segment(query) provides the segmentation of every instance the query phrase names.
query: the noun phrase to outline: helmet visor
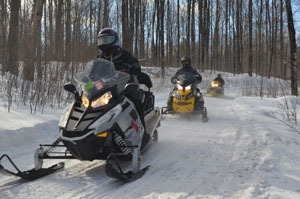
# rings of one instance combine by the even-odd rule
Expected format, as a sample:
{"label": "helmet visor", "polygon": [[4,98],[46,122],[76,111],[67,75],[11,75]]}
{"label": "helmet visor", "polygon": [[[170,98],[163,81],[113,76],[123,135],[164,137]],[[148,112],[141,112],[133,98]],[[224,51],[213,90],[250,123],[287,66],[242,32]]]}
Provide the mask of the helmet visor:
{"label": "helmet visor", "polygon": [[107,35],[102,36],[98,37],[98,45],[109,44],[113,43],[115,40],[115,36]]}
{"label": "helmet visor", "polygon": [[185,65],[189,65],[190,63],[190,61],[186,60],[182,61],[182,64]]}

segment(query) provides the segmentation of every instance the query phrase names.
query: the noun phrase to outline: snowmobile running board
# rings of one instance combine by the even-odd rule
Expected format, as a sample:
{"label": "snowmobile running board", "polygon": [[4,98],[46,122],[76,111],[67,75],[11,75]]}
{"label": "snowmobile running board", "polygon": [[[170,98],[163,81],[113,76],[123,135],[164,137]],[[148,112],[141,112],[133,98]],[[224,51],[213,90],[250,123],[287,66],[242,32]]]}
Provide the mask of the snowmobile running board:
{"label": "snowmobile running board", "polygon": [[[34,169],[33,169],[26,171],[20,171],[20,170],[11,159],[7,154],[5,154],[1,156],[0,161],[0,173],[2,173],[4,175],[9,175],[19,177],[26,180],[35,180],[37,179],[53,173],[58,170],[62,169],[64,167],[64,163],[62,162],[56,164],[48,168]],[[4,157],[8,159],[8,160],[15,169],[16,169],[17,173],[10,171],[6,169],[1,165],[1,161]]]}
{"label": "snowmobile running board", "polygon": [[[150,167],[148,166],[142,169],[137,172],[129,171],[125,173],[122,170],[118,160],[116,156],[118,155],[114,154],[110,154],[108,158],[105,167],[105,171],[106,175],[112,178],[114,178],[118,180],[120,180],[127,183],[127,182],[131,182],[136,180],[142,177],[148,169]],[[113,161],[111,160],[115,161],[119,171],[118,171],[114,168],[110,162]]]}

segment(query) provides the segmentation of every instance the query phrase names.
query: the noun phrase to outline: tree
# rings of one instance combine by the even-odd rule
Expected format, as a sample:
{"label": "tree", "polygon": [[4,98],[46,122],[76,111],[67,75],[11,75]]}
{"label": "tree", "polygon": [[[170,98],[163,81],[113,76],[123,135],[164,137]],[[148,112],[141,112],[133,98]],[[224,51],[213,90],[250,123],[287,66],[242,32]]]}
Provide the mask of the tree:
{"label": "tree", "polygon": [[252,65],[253,61],[252,46],[252,16],[253,18],[252,9],[252,0],[249,0],[248,9],[249,14],[248,12],[249,31],[249,47],[248,51],[249,49],[248,64],[248,75],[251,76],[252,76]]}
{"label": "tree", "polygon": [[21,4],[21,0],[13,0],[15,1],[11,1],[10,6],[11,11],[10,12],[9,32],[8,39],[8,63],[7,63],[5,71],[9,71],[13,74],[18,75],[18,56],[19,38],[18,40],[19,32],[19,12]]}
{"label": "tree", "polygon": [[295,31],[294,25],[293,14],[291,6],[291,0],[286,0],[286,9],[288,25],[289,34],[290,44],[290,55],[291,73],[291,94],[297,96],[298,96],[298,92],[297,73],[296,53],[296,51],[297,53]]}
{"label": "tree", "polygon": [[4,0],[0,1],[0,37],[0,64],[1,64],[3,69],[2,73],[8,70],[6,67],[6,50],[5,50],[7,45],[6,40],[7,42],[7,33],[6,29],[7,25],[7,0]]}
{"label": "tree", "polygon": [[109,8],[108,10],[109,6],[109,2],[108,0],[104,0],[104,12],[103,21],[103,25],[102,29],[103,28],[109,27]]}

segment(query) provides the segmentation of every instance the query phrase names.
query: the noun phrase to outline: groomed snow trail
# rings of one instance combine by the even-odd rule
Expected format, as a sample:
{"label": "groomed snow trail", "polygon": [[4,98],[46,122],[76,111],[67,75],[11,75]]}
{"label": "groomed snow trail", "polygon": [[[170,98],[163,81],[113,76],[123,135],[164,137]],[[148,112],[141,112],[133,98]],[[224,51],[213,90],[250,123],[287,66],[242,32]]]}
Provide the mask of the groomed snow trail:
{"label": "groomed snow trail", "polygon": [[[125,184],[107,177],[104,171],[104,161],[82,162],[75,160],[67,161],[65,169],[51,175],[29,183],[13,185],[12,181],[16,178],[0,176],[0,198],[12,198],[16,199],[33,198],[79,199],[110,198],[131,198],[160,199],[166,198],[179,199],[186,198],[190,199],[201,198],[300,198],[300,170],[299,166],[300,152],[300,140],[298,135],[290,131],[273,117],[271,113],[276,105],[275,100],[269,99],[261,100],[257,98],[237,97],[237,93],[225,91],[225,95],[222,99],[210,97],[205,97],[205,102],[210,120],[206,123],[201,123],[201,116],[190,117],[180,116],[167,116],[161,121],[161,126],[158,130],[159,140],[143,155],[142,166],[150,165],[148,172],[140,179],[131,183]],[[21,152],[15,152],[16,163],[27,162],[21,166],[33,167],[29,152],[23,157]],[[156,94],[156,106],[165,106],[168,92]],[[53,141],[53,128],[48,131],[46,126],[41,130],[43,135],[51,133],[49,142]]]}

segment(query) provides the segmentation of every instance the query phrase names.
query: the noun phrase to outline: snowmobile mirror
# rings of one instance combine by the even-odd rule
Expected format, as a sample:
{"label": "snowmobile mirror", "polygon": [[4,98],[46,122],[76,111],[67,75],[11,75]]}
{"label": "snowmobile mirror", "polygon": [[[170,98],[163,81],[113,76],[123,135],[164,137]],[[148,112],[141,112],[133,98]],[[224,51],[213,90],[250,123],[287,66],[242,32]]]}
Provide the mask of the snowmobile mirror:
{"label": "snowmobile mirror", "polygon": [[75,85],[71,83],[68,83],[64,85],[64,88],[65,90],[74,94],[77,92],[76,89]]}
{"label": "snowmobile mirror", "polygon": [[66,84],[65,83],[64,88],[65,90],[74,94],[75,96],[75,100],[78,102],[82,101],[81,100],[81,99],[78,92],[77,91],[75,85],[70,82]]}
{"label": "snowmobile mirror", "polygon": [[125,88],[125,92],[128,93],[133,93],[137,91],[139,87],[139,85],[135,83],[130,83],[126,84]]}

